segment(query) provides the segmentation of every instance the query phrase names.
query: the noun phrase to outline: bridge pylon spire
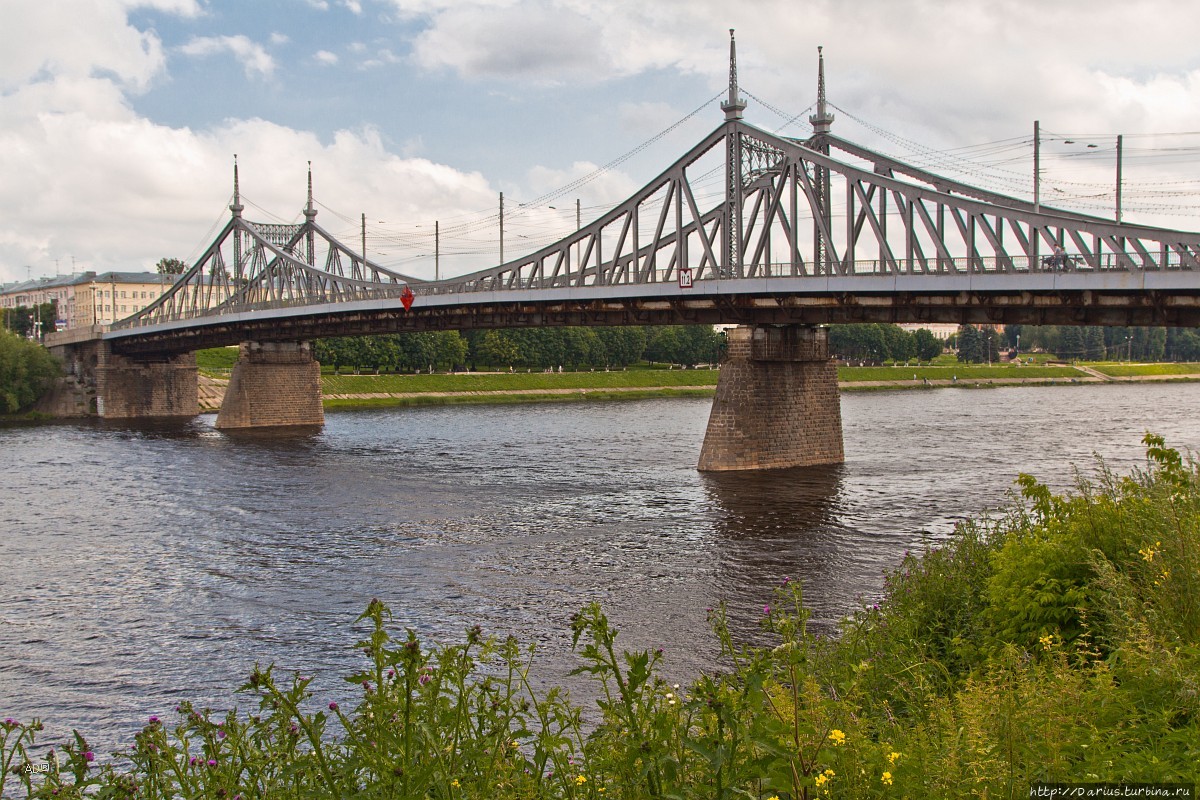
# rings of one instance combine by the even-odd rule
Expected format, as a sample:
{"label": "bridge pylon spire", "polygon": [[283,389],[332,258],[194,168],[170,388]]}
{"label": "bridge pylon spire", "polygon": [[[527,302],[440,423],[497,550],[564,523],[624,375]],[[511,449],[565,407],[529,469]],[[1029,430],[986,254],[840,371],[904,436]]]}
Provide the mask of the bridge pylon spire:
{"label": "bridge pylon spire", "polygon": [[728,100],[720,104],[727,120],[741,119],[747,104],[739,95],[737,77],[736,54],[736,44],[734,36],[734,29],[729,29],[730,39],[729,84]]}
{"label": "bridge pylon spire", "polygon": [[818,86],[817,113],[809,117],[809,121],[813,126],[815,134],[821,134],[828,133],[835,116],[829,112],[827,107],[825,81],[823,53],[823,47],[818,46],[819,65],[818,76]]}
{"label": "bridge pylon spire", "polygon": [[234,186],[233,201],[229,207],[232,213],[235,218],[240,217],[244,208],[240,201],[239,178],[238,173],[237,154],[234,154],[234,167],[233,171],[234,181]]}
{"label": "bridge pylon spire", "polygon": [[308,161],[307,186],[307,204],[303,213],[307,221],[311,222],[316,217],[317,212],[314,206],[313,195],[313,191],[312,170],[311,161]]}

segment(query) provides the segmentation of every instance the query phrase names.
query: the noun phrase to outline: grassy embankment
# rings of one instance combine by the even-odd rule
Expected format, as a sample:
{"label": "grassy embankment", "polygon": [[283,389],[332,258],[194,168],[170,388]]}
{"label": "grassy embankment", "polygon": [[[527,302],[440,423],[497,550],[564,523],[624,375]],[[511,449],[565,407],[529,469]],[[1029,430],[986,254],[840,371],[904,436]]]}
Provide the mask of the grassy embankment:
{"label": "grassy embankment", "polygon": [[715,669],[683,687],[668,678],[671,654],[653,650],[619,653],[616,631],[596,604],[586,606],[569,622],[581,672],[597,683],[597,724],[584,723],[583,709],[559,690],[535,690],[533,647],[487,639],[477,625],[459,645],[428,645],[409,631],[393,635],[386,605],[374,600],[359,620],[361,669],[346,680],[361,687],[353,704],[312,696],[311,679],[255,668],[241,692],[251,711],[215,713],[182,703],[170,720],[151,716],[131,745],[100,766],[83,735],[51,752],[34,745],[38,722],[7,720],[0,726],[0,794],[6,781],[29,797],[176,798],[518,798],[554,800],[897,798],[1029,797],[1041,783],[1196,783],[1200,770],[1200,466],[1147,435],[1147,468],[1124,478],[1106,472],[1064,497],[1022,475],[1020,499],[990,519],[965,523],[946,547],[908,556],[886,580],[882,598],[853,615],[833,641],[809,634],[800,588],[783,575],[760,611],[765,646],[743,646],[731,636],[723,606],[710,610],[710,622],[723,654]]}
{"label": "grassy embankment", "polygon": [[[323,370],[322,385],[326,408],[474,403],[531,402],[594,399],[632,399],[669,396],[711,396],[719,375],[715,369],[681,370],[643,364],[626,370],[554,373],[534,372],[498,372],[398,375],[349,375]],[[959,364],[951,356],[918,366],[839,367],[838,374],[843,391],[901,388],[911,389],[950,385],[966,387],[1094,381],[1095,377],[1073,366],[1038,363],[1030,365],[1007,364]],[[1130,376],[1167,380],[1171,377],[1200,374],[1200,364],[1129,364],[1097,363],[1091,368],[1119,380]],[[204,374],[219,378],[227,377],[236,357],[236,349],[225,348],[199,352],[198,363]]]}

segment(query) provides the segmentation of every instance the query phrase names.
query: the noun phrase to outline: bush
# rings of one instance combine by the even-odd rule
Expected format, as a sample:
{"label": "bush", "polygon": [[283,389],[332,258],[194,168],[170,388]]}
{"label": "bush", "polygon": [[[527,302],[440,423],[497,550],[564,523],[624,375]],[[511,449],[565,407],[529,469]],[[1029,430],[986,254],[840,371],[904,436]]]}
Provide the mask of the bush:
{"label": "bush", "polygon": [[0,413],[15,413],[29,408],[50,388],[54,380],[60,373],[58,362],[40,345],[5,331],[0,331]]}

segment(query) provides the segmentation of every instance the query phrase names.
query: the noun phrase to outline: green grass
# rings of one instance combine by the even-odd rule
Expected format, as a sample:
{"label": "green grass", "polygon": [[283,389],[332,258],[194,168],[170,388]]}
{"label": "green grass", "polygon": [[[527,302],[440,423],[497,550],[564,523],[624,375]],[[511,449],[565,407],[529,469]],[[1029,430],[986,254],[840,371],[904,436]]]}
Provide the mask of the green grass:
{"label": "green grass", "polygon": [[1144,364],[1121,364],[1110,363],[1089,365],[1094,369],[1106,375],[1114,377],[1177,375],[1183,375],[1200,374],[1200,363],[1166,363]]}
{"label": "green grass", "polygon": [[354,399],[324,399],[323,404],[325,410],[385,407],[401,407],[484,404],[568,402],[608,400],[635,400],[665,397],[711,397],[714,393],[713,387],[680,387],[680,388],[632,390],[622,391],[599,389],[582,389],[575,392],[559,394],[532,394],[517,392],[498,392],[483,394],[469,394],[447,395],[427,394],[409,397],[385,397]]}
{"label": "green grass", "polygon": [[550,389],[608,389],[628,387],[690,387],[715,386],[718,374],[716,370],[632,370],[624,372],[521,373],[477,373],[417,375],[322,376],[323,394],[470,392],[505,392],[518,393],[522,391]]}
{"label": "green grass", "polygon": [[951,380],[956,376],[960,381],[987,378],[1001,379],[1060,378],[1073,378],[1084,377],[1085,373],[1071,367],[1024,366],[1000,365],[993,366],[958,364],[951,366],[917,367],[839,367],[839,381],[850,382],[875,381],[912,381],[914,373],[918,379],[941,380]]}
{"label": "green grass", "polygon": [[227,372],[232,369],[237,360],[239,351],[239,347],[221,347],[196,351],[196,360],[198,369],[204,373],[218,373]]}

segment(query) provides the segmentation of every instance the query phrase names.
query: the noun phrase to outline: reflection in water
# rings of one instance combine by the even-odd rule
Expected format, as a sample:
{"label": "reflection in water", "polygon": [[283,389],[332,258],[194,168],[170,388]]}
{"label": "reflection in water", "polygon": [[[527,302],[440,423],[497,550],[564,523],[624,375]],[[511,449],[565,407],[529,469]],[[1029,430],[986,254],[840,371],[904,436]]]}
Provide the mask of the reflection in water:
{"label": "reflection in water", "polygon": [[761,615],[754,613],[767,597],[765,588],[780,584],[783,579],[799,580],[818,620],[831,613],[829,599],[836,611],[827,623],[844,613],[845,599],[863,588],[842,586],[832,567],[849,531],[839,522],[838,501],[845,473],[844,465],[836,465],[770,471],[701,473],[700,482],[715,504],[713,524],[717,535],[717,584],[726,588],[731,629],[746,636],[752,634]]}
{"label": "reflection in water", "polygon": [[354,620],[374,596],[392,606],[398,631],[411,625],[421,636],[450,643],[474,624],[539,645],[535,673],[547,682],[561,682],[577,662],[570,648],[569,615],[585,603],[599,600],[621,632],[620,647],[664,647],[668,676],[681,682],[712,664],[717,648],[706,630],[705,609],[726,600],[736,630],[752,636],[763,605],[784,576],[799,580],[822,632],[880,589],[882,572],[923,541],[951,536],[955,520],[1000,504],[1019,470],[1063,486],[1072,462],[1087,470],[1095,450],[1120,471],[1142,460],[1141,435],[1147,428],[1163,434],[1174,447],[1200,447],[1196,384],[862,394],[842,397],[847,463],[842,467],[741,474],[700,474],[694,469],[709,409],[707,399],[380,410],[331,414],[323,430],[217,432],[211,415],[184,423],[77,423],[0,428],[0,449],[9,461],[0,486],[0,562],[5,568],[0,603],[0,717],[46,717],[48,741],[62,741],[73,726],[89,734],[99,752],[116,747],[152,713],[165,714],[182,698],[224,709],[256,661],[313,674],[317,700],[345,699],[350,689],[339,679],[362,666]]}

